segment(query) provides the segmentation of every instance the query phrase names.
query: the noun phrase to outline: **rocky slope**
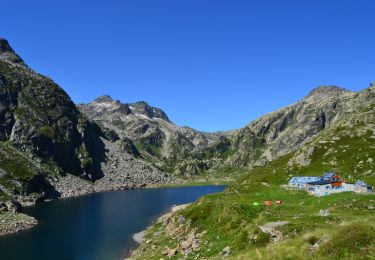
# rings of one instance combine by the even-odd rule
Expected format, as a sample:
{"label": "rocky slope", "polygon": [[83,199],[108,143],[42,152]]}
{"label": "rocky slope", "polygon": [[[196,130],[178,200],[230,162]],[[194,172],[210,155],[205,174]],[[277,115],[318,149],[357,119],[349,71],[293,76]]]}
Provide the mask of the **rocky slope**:
{"label": "rocky slope", "polygon": [[221,168],[251,168],[266,163],[298,149],[305,143],[318,135],[324,130],[332,126],[337,122],[361,100],[357,100],[358,94],[335,86],[322,86],[311,91],[307,96],[296,103],[263,116],[255,120],[245,127],[235,131],[216,133],[203,133],[190,128],[177,126],[171,122],[167,115],[161,110],[150,106],[144,102],[139,102],[131,104],[124,104],[107,96],[100,97],[89,104],[79,104],[78,107],[82,113],[105,128],[113,131],[125,144],[126,149],[135,156],[152,163],[160,169],[177,174],[191,176],[203,173],[214,173]]}
{"label": "rocky slope", "polygon": [[312,91],[304,98],[292,105],[281,109],[256,119],[247,126],[231,134],[231,148],[234,152],[227,162],[231,164],[245,166],[251,166],[262,165],[266,163],[298,149],[305,143],[340,120],[346,112],[350,110],[356,102],[356,98],[358,94],[335,86],[324,86],[316,88]]}
{"label": "rocky slope", "polygon": [[[118,143],[119,139],[116,134],[90,121],[80,113],[66,92],[50,79],[31,70],[13,50],[5,39],[0,39],[0,200],[16,198],[24,204],[34,203],[40,200],[96,191],[145,186],[150,183],[167,182],[175,180],[167,175],[150,165],[127,154],[128,150],[125,142]],[[155,114],[159,115],[157,110]]]}
{"label": "rocky slope", "polygon": [[225,138],[225,134],[204,133],[188,127],[180,127],[174,124],[168,117],[165,112],[158,108],[152,107],[143,101],[129,104],[114,100],[108,96],[102,96],[87,104],[78,104],[77,106],[82,113],[108,131],[112,131],[121,144],[124,150],[136,157],[141,158],[156,165],[158,168],[186,176],[196,175],[202,170],[207,169],[214,164],[210,161],[204,160],[204,156],[207,150],[223,142]]}

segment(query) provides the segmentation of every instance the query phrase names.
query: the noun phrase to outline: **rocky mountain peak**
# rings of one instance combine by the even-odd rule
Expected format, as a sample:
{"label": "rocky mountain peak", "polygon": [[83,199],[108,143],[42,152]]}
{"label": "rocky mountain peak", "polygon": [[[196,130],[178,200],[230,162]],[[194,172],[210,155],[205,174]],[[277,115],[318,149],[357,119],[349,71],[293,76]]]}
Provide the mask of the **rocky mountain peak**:
{"label": "rocky mountain peak", "polygon": [[0,38],[0,59],[1,61],[5,61],[13,63],[25,65],[21,57],[17,55],[10,45],[8,41],[6,39],[2,38]]}
{"label": "rocky mountain peak", "polygon": [[101,114],[106,113],[120,114],[127,115],[131,113],[131,109],[130,111],[128,104],[123,104],[118,100],[114,100],[111,96],[107,95],[103,95],[95,99],[95,100],[88,104],[80,104],[79,103],[78,108],[82,110],[90,110],[93,112]]}
{"label": "rocky mountain peak", "polygon": [[111,96],[107,95],[103,95],[99,97],[94,100],[94,102],[99,102],[97,103],[106,102],[112,102],[114,101]]}
{"label": "rocky mountain peak", "polygon": [[319,102],[328,98],[334,97],[338,97],[345,94],[350,93],[352,92],[348,90],[347,89],[336,86],[320,86],[310,91],[310,92],[303,100],[308,102],[312,102],[314,103]]}
{"label": "rocky mountain peak", "polygon": [[170,122],[170,121],[166,113],[160,109],[159,108],[151,107],[147,102],[143,101],[138,101],[140,102],[130,103],[129,106],[133,113],[145,116],[149,118],[159,118],[164,120]]}
{"label": "rocky mountain peak", "polygon": [[78,108],[86,114],[94,113],[97,117],[98,115],[103,116],[105,113],[108,117],[108,113],[112,113],[118,116],[119,114],[126,115],[132,114],[139,118],[146,119],[154,119],[158,118],[170,122],[168,117],[165,112],[158,108],[153,107],[144,101],[141,101],[133,103],[122,103],[118,100],[114,100],[108,95],[104,95],[97,98],[92,102],[88,104],[78,104]]}

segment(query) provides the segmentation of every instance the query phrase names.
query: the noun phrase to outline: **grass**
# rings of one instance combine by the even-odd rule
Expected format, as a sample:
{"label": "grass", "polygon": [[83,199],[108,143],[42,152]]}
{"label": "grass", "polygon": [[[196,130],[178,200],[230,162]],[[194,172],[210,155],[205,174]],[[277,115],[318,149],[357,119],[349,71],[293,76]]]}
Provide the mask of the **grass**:
{"label": "grass", "polygon": [[25,184],[29,181],[36,175],[40,174],[47,173],[53,176],[59,175],[55,165],[53,161],[38,164],[33,161],[21,152],[16,150],[10,141],[0,142],[0,168],[6,173],[0,177],[0,184],[5,188],[7,193],[0,191],[0,201],[4,201],[10,198],[9,193],[21,194],[25,194]]}
{"label": "grass", "polygon": [[[314,151],[311,157],[311,163],[307,166],[290,165],[290,162],[299,152],[286,155],[262,167],[256,167],[246,174],[238,172],[239,178],[222,193],[214,194],[203,197],[185,209],[173,215],[171,223],[175,223],[181,214],[188,220],[182,225],[173,224],[165,226],[159,223],[151,228],[147,236],[155,248],[151,250],[150,245],[143,245],[136,253],[136,258],[141,259],[147,258],[156,259],[163,257],[162,253],[165,248],[176,248],[180,251],[173,258],[177,259],[183,257],[179,245],[191,231],[204,234],[200,239],[200,251],[193,251],[187,255],[187,259],[204,258],[221,258],[223,249],[228,245],[231,249],[231,257],[236,259],[375,259],[375,216],[375,194],[356,194],[352,192],[340,193],[320,198],[308,195],[305,191],[288,190],[281,187],[293,176],[306,175],[319,176],[325,171],[336,171],[349,180],[362,179],[374,185],[374,166],[368,158],[375,158],[375,142],[368,131],[349,133],[343,128],[328,133],[308,145],[314,146]],[[281,243],[273,243],[269,235],[262,232],[259,227],[267,223],[277,221],[288,221],[289,223],[277,229],[284,235]],[[263,206],[263,200],[283,200],[283,205]],[[320,217],[319,211],[327,208],[331,214],[327,217]],[[227,176],[231,174],[228,168],[227,175],[224,169],[221,176]],[[316,242],[320,245],[316,250],[312,247]],[[254,206],[253,202],[259,202],[261,206]],[[176,229],[171,234],[170,229]]]}
{"label": "grass", "polygon": [[161,184],[151,184],[146,186],[146,188],[165,188],[184,187],[201,186],[212,185],[229,185],[229,182],[221,181],[216,182],[214,181],[206,181],[208,182],[202,181],[203,182],[186,181],[188,182],[179,183]]}
{"label": "grass", "polygon": [[0,234],[5,234],[9,232],[9,230],[11,230],[15,231],[20,228],[30,227],[36,224],[36,220],[32,217],[24,214],[18,213],[4,212],[6,213],[0,213]]}
{"label": "grass", "polygon": [[13,223],[21,221],[28,221],[32,219],[34,219],[33,218],[27,215],[18,213],[5,212],[5,213],[0,214],[0,226],[12,225]]}
{"label": "grass", "polygon": [[323,245],[320,251],[322,255],[334,258],[350,257],[354,257],[363,259],[370,256],[375,257],[375,226],[361,222],[353,223],[340,228],[333,234],[331,239],[327,243]]}
{"label": "grass", "polygon": [[0,143],[0,168],[4,169],[6,173],[5,178],[12,178],[20,180],[28,180],[33,177],[36,173],[36,169],[30,161],[30,160],[22,155],[14,149],[8,144],[4,144]]}
{"label": "grass", "polygon": [[39,133],[51,139],[54,139],[56,135],[55,130],[53,127],[47,125],[42,127],[41,127],[36,131]]}
{"label": "grass", "polygon": [[137,150],[143,155],[146,155],[144,154],[145,152],[153,156],[160,157],[161,155],[161,147],[157,147],[150,144],[148,144],[140,142],[135,142],[134,144]]}

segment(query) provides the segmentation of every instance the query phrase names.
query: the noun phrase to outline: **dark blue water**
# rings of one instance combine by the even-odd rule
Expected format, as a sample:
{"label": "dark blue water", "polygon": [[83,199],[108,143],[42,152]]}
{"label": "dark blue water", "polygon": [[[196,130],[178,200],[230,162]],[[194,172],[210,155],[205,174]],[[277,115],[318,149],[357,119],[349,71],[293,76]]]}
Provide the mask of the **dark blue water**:
{"label": "dark blue water", "polygon": [[132,235],[143,230],[148,226],[159,216],[164,213],[174,204],[183,204],[191,202],[204,195],[222,191],[226,186],[199,186],[191,187],[145,189],[99,193],[70,199],[66,199],[45,203],[32,207],[26,208],[24,212],[38,219],[39,224],[31,229],[0,238],[0,259],[25,259],[29,260],[36,259],[55,259],[72,260],[77,259],[81,260],[92,259],[121,259],[126,256],[128,250],[136,246],[132,239]]}

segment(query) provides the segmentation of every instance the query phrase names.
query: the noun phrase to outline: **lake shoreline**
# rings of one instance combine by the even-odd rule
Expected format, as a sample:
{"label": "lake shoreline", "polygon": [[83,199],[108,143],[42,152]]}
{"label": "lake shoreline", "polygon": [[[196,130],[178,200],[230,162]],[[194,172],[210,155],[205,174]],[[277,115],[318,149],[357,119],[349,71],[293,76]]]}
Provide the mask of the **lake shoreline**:
{"label": "lake shoreline", "polygon": [[[16,201],[20,202],[23,207],[30,207],[35,206],[42,203],[47,203],[51,201],[75,198],[93,194],[97,193],[112,192],[114,191],[129,190],[151,188],[160,188],[175,185],[178,187],[177,184],[169,183],[157,184],[153,184],[149,188],[148,184],[136,185],[126,185],[122,186],[118,185],[105,189],[96,188],[95,185],[85,180],[76,178],[71,176],[67,176],[54,183],[61,195],[61,196],[54,199],[35,200],[31,200],[27,197],[15,197]],[[4,218],[8,221],[0,224],[0,236],[4,236],[14,234],[33,227],[38,224],[38,220],[33,217],[23,213],[22,214],[22,210],[19,212],[12,213],[8,212],[0,213],[0,221]],[[79,183],[78,188],[70,189],[70,187],[76,187],[71,183],[74,182]],[[12,225],[5,225],[9,222]]]}
{"label": "lake shoreline", "polygon": [[35,218],[25,214],[19,213],[12,213],[8,212],[0,215],[0,237],[20,232],[24,230],[29,229],[37,225],[39,223],[38,222]]}
{"label": "lake shoreline", "polygon": [[[56,243],[60,244],[65,243],[67,250],[61,253],[66,260],[73,256],[91,256],[87,259],[123,259],[129,256],[138,246],[132,238],[135,233],[145,230],[159,218],[175,210],[175,205],[181,205],[193,202],[205,195],[222,191],[226,186],[209,186],[196,187],[148,189],[147,188],[112,192],[105,192],[69,199],[54,200],[49,203],[41,203],[32,207],[25,207],[22,212],[34,217],[39,221],[39,225],[26,219],[27,223],[21,229],[28,228],[34,225],[31,229],[11,235],[2,236],[0,242],[0,259],[37,259],[41,257],[45,259],[53,259],[57,252],[52,248]],[[21,230],[9,224],[5,226],[13,232]],[[151,239],[150,230],[145,235],[146,239]],[[144,233],[138,237],[144,238]],[[25,215],[19,214],[12,217]],[[146,243],[146,240],[138,241]],[[81,241],[77,245],[76,241]]]}
{"label": "lake shoreline", "polygon": [[[109,189],[98,190],[92,188],[92,183],[90,188],[74,190],[72,189],[66,190],[63,192],[61,197],[51,200],[44,200],[40,202],[35,201],[31,202],[26,198],[20,197],[16,199],[25,207],[30,207],[35,206],[42,203],[47,203],[51,201],[75,198],[89,195],[97,193],[101,193],[119,191],[123,190],[146,189],[169,188],[185,187],[202,186],[210,185],[217,186],[223,185],[223,183],[217,182],[216,183],[204,182],[194,183],[186,181],[187,182],[175,183],[170,183],[148,184],[136,186],[137,185],[127,186],[116,186]],[[33,217],[23,213],[22,214],[22,209],[20,213],[16,213],[8,214],[7,217],[12,224],[12,225],[5,226],[0,223],[0,236],[4,236],[14,234],[33,227],[38,224],[38,220]],[[20,222],[20,216],[23,215],[23,218]],[[174,209],[172,207],[166,214]],[[83,184],[88,181],[82,180]],[[0,220],[1,216],[5,213],[0,213]],[[28,221],[24,218],[29,217]],[[68,187],[65,183],[63,186]]]}
{"label": "lake shoreline", "polygon": [[147,247],[149,243],[145,237],[154,224],[164,222],[168,220],[174,213],[186,208],[188,206],[192,204],[193,202],[191,203],[176,205],[174,205],[168,209],[166,213],[163,214],[154,221],[152,225],[148,227],[144,230],[133,235],[133,240],[137,243],[137,247],[132,251],[130,252],[129,256],[124,259],[130,260],[135,258],[139,250],[142,250],[143,247]]}

